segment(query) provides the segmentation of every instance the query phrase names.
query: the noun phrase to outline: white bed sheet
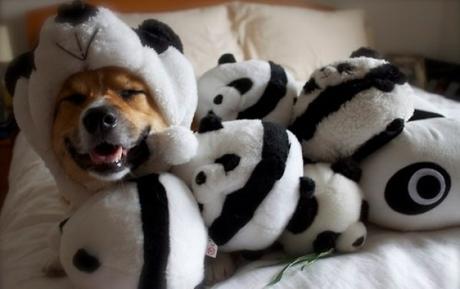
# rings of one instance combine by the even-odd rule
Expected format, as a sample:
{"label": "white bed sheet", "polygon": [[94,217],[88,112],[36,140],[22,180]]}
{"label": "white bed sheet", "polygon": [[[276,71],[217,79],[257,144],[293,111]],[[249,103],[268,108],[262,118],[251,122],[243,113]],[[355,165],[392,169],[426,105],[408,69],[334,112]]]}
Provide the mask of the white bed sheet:
{"label": "white bed sheet", "polygon": [[[337,288],[341,289],[350,288],[460,288],[460,227],[431,232],[415,233],[401,233],[372,228],[365,249],[357,253],[338,256],[321,260],[303,271],[295,270],[288,272],[285,278],[272,288]],[[21,133],[16,142],[10,176],[10,191],[7,196],[0,218],[0,289],[68,289],[72,288],[66,278],[53,279],[45,278],[41,270],[47,255],[47,232],[61,220],[66,210],[66,206],[60,199],[52,179],[43,164],[32,150]],[[263,288],[282,267],[263,267],[263,262],[256,262],[240,270],[237,275],[223,283],[215,286],[216,289]],[[436,105],[439,111],[450,117],[459,117],[460,104],[417,90],[419,96],[417,99],[418,107],[429,109]]]}

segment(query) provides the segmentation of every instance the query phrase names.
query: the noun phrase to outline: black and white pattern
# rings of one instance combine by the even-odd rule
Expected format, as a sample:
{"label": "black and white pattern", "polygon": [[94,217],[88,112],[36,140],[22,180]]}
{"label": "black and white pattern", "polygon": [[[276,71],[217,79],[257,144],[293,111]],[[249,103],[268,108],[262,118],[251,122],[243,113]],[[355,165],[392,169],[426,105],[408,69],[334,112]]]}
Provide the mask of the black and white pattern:
{"label": "black and white pattern", "polygon": [[[358,149],[364,146],[362,154],[368,154],[370,149],[374,150],[383,145],[396,135],[389,133],[383,139],[380,134],[389,128],[398,128],[398,122],[404,124],[413,114],[412,91],[404,76],[396,67],[384,60],[370,57],[368,51],[359,50],[351,58],[325,66],[313,72],[311,79],[307,81],[294,107],[294,118],[289,128],[301,141],[304,157],[317,161],[335,162],[339,159],[352,156]],[[370,140],[371,144],[365,145]]]}
{"label": "black and white pattern", "polygon": [[363,174],[361,186],[369,203],[369,217],[371,222],[394,229],[405,230],[419,230],[436,229],[459,224],[460,220],[460,214],[458,208],[460,192],[458,181],[459,177],[460,149],[460,144],[456,136],[460,134],[460,120],[446,118],[435,112],[416,110],[414,114],[406,125],[404,130],[399,136],[382,148],[365,159],[362,164]]}
{"label": "black and white pattern", "polygon": [[60,260],[69,278],[76,288],[137,288],[142,289],[153,288],[172,289],[195,288],[203,280],[205,251],[207,242],[206,231],[197,206],[190,191],[180,180],[169,174],[149,175],[100,193],[92,198],[61,226]]}
{"label": "black and white pattern", "polygon": [[333,166],[323,163],[305,165],[304,170],[305,177],[301,184],[301,195],[295,212],[280,240],[286,252],[291,255],[298,256],[313,252],[321,253],[331,249],[335,249],[340,252],[350,252],[361,248],[365,243],[367,232],[362,219],[363,198],[361,189],[357,183],[358,179],[350,179],[350,177],[360,177],[360,170],[357,166],[346,167],[344,163]]}
{"label": "black and white pattern", "polygon": [[[167,123],[172,127],[190,127],[197,104],[197,96],[196,81],[192,66],[182,53],[182,45],[179,38],[169,26],[156,20],[145,20],[140,26],[133,29],[120,20],[108,9],[92,6],[80,0],[60,6],[56,15],[47,19],[41,31],[38,46],[32,51],[22,55],[12,62],[6,73],[5,80],[8,90],[14,97],[15,116],[19,126],[33,147],[44,161],[56,180],[58,188],[75,207],[90,195],[83,186],[72,181],[66,176],[51,149],[51,132],[56,98],[65,80],[77,72],[111,66],[121,67],[141,76],[152,90],[152,95]],[[173,142],[181,139],[176,137],[170,142],[163,138],[166,148],[178,146]],[[155,147],[159,152],[164,148]],[[177,131],[171,134],[178,135]],[[181,151],[176,149],[176,153]]]}
{"label": "black and white pattern", "polygon": [[196,115],[199,120],[204,117],[211,111],[226,121],[238,119],[261,119],[274,122],[286,126],[290,121],[292,109],[292,105],[296,98],[297,94],[297,88],[292,77],[283,67],[270,61],[254,60],[236,62],[235,58],[230,54],[223,54],[218,62],[218,66],[208,71],[201,76],[198,82],[198,94],[199,96],[198,107]]}
{"label": "black and white pattern", "polygon": [[206,224],[209,228],[209,235],[223,251],[250,250],[261,250],[271,245],[280,235],[294,212],[299,197],[300,179],[303,173],[301,151],[300,145],[294,135],[279,125],[258,120],[238,120],[223,122],[217,125],[219,120],[216,115],[211,114],[203,120],[198,135],[198,153],[190,163],[174,168],[174,172],[183,178],[191,187],[198,201],[203,207],[202,213]]}

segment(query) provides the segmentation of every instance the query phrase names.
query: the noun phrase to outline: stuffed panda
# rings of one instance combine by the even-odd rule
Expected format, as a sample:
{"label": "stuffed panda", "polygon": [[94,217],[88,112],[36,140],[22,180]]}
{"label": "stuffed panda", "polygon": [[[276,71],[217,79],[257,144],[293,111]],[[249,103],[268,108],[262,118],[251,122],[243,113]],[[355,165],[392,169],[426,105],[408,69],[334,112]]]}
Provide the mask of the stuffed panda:
{"label": "stuffed panda", "polygon": [[184,57],[181,40],[169,26],[154,19],[148,19],[134,29],[127,25],[108,9],[91,5],[82,1],[74,1],[58,7],[57,14],[48,18],[41,29],[39,42],[35,49],[20,56],[11,63],[5,75],[5,82],[9,93],[13,96],[15,117],[21,130],[34,149],[41,157],[52,174],[60,191],[75,209],[100,188],[91,187],[89,183],[76,182],[66,174],[51,147],[51,136],[53,120],[56,107],[56,98],[65,80],[75,73],[112,66],[126,69],[142,78],[151,90],[153,100],[158,107],[168,127],[168,131],[160,135],[149,135],[147,139],[149,149],[144,160],[150,160],[144,164],[134,164],[124,172],[129,177],[131,172],[137,176],[147,173],[166,171],[172,165],[187,161],[195,152],[185,150],[193,133],[189,130],[197,104],[197,95],[196,80],[191,63]]}
{"label": "stuffed panda", "polygon": [[377,59],[374,53],[367,49],[360,49],[352,54],[351,58],[328,65],[314,71],[310,79],[306,83],[294,107],[294,118],[289,128],[298,138],[301,142],[304,156],[310,160],[334,163],[335,161],[355,155],[357,160],[361,159],[370,152],[383,145],[401,132],[404,124],[413,114],[412,91],[404,76],[397,67],[382,59]]}
{"label": "stuffed panda", "polygon": [[293,78],[283,67],[270,61],[252,60],[237,62],[232,54],[223,54],[218,61],[218,66],[204,73],[198,80],[198,106],[195,118],[199,120],[206,116],[210,110],[225,121],[239,119],[261,119],[287,126],[292,116],[292,106],[297,96],[298,91],[297,86]]}
{"label": "stuffed panda", "polygon": [[218,245],[220,251],[227,252],[247,250],[254,251],[265,249],[278,239],[294,212],[300,194],[299,190],[307,187],[301,184],[309,181],[303,175],[303,164],[300,145],[295,136],[284,128],[276,124],[259,120],[238,120],[223,122],[216,114],[210,113],[201,121],[197,135],[198,145],[197,154],[189,163],[173,168],[173,172],[185,180],[189,185],[202,209],[202,214],[211,239]]}
{"label": "stuffed panda", "polygon": [[308,189],[300,190],[304,193],[300,197],[294,214],[280,240],[287,254],[298,256],[313,252],[319,253],[334,249],[340,252],[350,252],[361,248],[365,243],[367,232],[364,222],[367,216],[367,203],[363,199],[362,192],[357,182],[361,175],[361,170],[354,163],[347,161],[341,161],[332,165],[324,163],[308,164],[304,165],[304,174],[312,181],[307,185]]}
{"label": "stuffed panda", "polygon": [[132,182],[123,183],[93,196],[68,219],[61,223],[60,254],[60,261],[75,288],[110,288],[115,289],[138,288],[193,289],[201,283],[204,277],[204,260],[207,242],[207,234],[197,204],[189,190],[183,182],[171,174],[164,173],[159,175],[153,174],[139,178]]}
{"label": "stuffed panda", "polygon": [[456,225],[460,225],[460,182],[460,141],[457,136],[460,135],[460,120],[447,118],[438,113],[429,111],[415,110],[414,114],[401,134],[385,146],[362,161],[363,176],[360,184],[369,203],[369,220],[374,223],[388,228],[406,231],[438,229]]}

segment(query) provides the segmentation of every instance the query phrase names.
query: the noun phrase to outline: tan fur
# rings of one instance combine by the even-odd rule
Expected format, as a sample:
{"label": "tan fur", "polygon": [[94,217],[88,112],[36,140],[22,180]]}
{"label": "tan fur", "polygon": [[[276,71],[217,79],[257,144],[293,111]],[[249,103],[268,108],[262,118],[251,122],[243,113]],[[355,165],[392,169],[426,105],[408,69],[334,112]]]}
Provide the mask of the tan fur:
{"label": "tan fur", "polygon": [[[68,175],[76,181],[82,184],[93,187],[99,187],[104,186],[101,182],[82,169],[77,165],[69,154],[65,146],[64,141],[66,137],[77,137],[79,129],[81,115],[89,105],[100,99],[104,99],[106,103],[110,104],[116,107],[126,120],[128,120],[133,129],[133,135],[140,135],[146,126],[151,126],[151,132],[160,132],[167,128],[167,124],[158,107],[153,100],[152,93],[143,80],[125,69],[116,67],[105,67],[95,70],[79,72],[69,77],[65,82],[56,100],[56,109],[52,132],[52,147],[61,164]],[[141,94],[135,95],[131,100],[124,100],[118,93],[123,89],[140,90],[145,91],[147,95]],[[64,99],[76,92],[85,96],[84,102],[78,105]]]}

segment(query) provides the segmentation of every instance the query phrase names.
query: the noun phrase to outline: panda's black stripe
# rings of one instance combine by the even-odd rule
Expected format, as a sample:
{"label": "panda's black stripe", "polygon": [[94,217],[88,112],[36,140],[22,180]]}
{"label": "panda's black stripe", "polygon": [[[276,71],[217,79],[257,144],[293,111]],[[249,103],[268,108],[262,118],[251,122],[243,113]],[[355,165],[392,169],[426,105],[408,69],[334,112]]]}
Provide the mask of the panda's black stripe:
{"label": "panda's black stripe", "polygon": [[260,98],[255,104],[244,110],[240,112],[237,117],[239,119],[261,119],[267,115],[274,110],[280,100],[286,95],[287,87],[287,75],[282,67],[270,61],[269,62],[271,75],[268,83],[266,87],[264,92]]}
{"label": "panda's black stripe", "polygon": [[257,208],[271,190],[277,181],[283,176],[290,147],[288,136],[285,129],[275,124],[262,122],[264,134],[263,139],[262,158],[253,171],[246,184],[240,189],[228,195],[223,205],[221,215],[213,222],[209,228],[209,235],[218,246],[226,243],[242,228],[248,223],[253,216]]}
{"label": "panda's black stripe", "polygon": [[357,149],[352,156],[352,159],[358,162],[362,161],[365,158],[381,148],[391,141],[399,135],[400,135],[404,128],[405,124],[404,119],[397,118],[390,123],[383,132],[381,132],[375,135],[368,140]]}
{"label": "panda's black stripe", "polygon": [[159,175],[153,174],[136,179],[141,210],[141,217],[144,236],[144,262],[138,286],[138,289],[149,289],[153,288],[160,289],[167,289],[166,274],[167,265],[170,250],[169,235],[169,215],[167,195],[165,189],[159,180]]}
{"label": "panda's black stripe", "polygon": [[402,84],[405,80],[398,72],[394,65],[386,64],[372,69],[363,79],[355,79],[325,88],[308,106],[304,113],[299,116],[289,128],[299,139],[307,141],[313,138],[318,125],[322,120],[340,109],[342,105],[351,100],[359,93],[374,87],[380,90],[388,92],[392,90],[395,84]]}

